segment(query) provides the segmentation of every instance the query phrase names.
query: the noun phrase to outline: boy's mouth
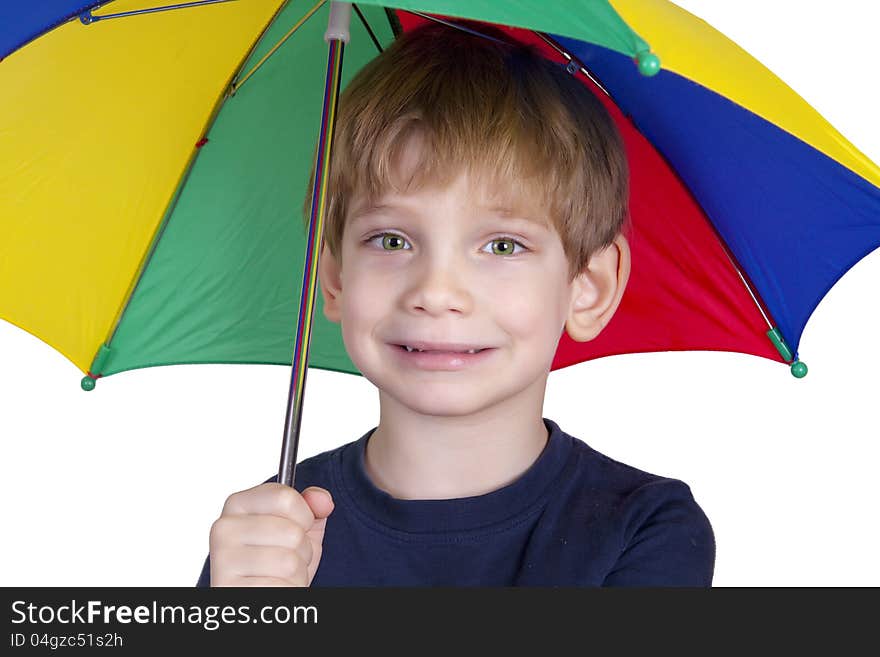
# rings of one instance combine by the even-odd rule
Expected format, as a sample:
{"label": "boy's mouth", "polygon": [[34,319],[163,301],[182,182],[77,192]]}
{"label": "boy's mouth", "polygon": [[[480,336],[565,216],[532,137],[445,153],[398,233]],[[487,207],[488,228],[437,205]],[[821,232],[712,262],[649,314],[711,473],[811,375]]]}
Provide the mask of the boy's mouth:
{"label": "boy's mouth", "polygon": [[460,343],[444,343],[416,341],[405,343],[396,343],[395,346],[407,352],[462,354],[474,354],[492,348],[490,347],[482,347],[477,345]]}
{"label": "boy's mouth", "polygon": [[415,344],[389,343],[389,347],[394,348],[397,352],[400,364],[408,368],[414,368],[425,371],[443,371],[452,372],[465,370],[475,367],[493,358],[493,354],[499,349],[492,347],[479,347],[472,345],[455,345],[441,349]]}
{"label": "boy's mouth", "polygon": [[470,354],[478,353],[487,349],[488,348],[477,348],[460,351],[459,350],[439,349],[420,349],[405,345],[395,345],[408,352],[431,353],[438,353],[461,354],[465,353]]}

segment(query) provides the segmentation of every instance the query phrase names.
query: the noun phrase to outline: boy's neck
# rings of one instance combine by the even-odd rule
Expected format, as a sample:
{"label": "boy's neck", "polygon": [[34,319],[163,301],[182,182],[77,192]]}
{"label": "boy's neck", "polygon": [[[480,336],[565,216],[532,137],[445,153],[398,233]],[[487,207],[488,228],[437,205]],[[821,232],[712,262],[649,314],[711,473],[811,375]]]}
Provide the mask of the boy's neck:
{"label": "boy's neck", "polygon": [[539,380],[518,395],[479,412],[465,416],[427,416],[418,413],[380,392],[380,423],[368,440],[365,458],[366,473],[375,486],[398,499],[450,499],[483,495],[512,483],[533,465],[548,442],[549,435],[542,417],[544,382]]}

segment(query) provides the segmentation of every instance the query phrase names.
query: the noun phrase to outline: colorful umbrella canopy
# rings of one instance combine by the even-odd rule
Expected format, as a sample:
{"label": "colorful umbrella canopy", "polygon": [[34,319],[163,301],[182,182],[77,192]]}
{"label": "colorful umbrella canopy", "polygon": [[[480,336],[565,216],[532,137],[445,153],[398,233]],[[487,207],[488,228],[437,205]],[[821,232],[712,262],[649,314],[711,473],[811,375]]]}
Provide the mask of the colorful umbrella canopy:
{"label": "colorful umbrella canopy", "polygon": [[[880,306],[874,303],[880,251],[876,249],[838,282],[811,316],[800,343],[801,356],[811,367],[805,380],[789,376],[779,362],[728,352],[654,352],[602,358],[556,371],[549,377],[545,413],[604,453],[640,467],[677,476],[691,484],[724,545],[716,564],[715,585],[880,585],[880,539],[870,522],[876,491],[872,474],[878,459],[876,418],[872,413],[876,391],[866,350],[880,328]],[[87,395],[78,390],[76,367],[54,349],[9,322],[0,322],[0,356],[6,371],[0,382],[0,436],[5,437],[0,467],[3,490],[15,503],[4,506],[8,526],[16,526],[20,540],[6,543],[0,580],[9,585],[190,585],[205,556],[205,536],[232,484],[251,485],[271,475],[277,452],[278,416],[289,371],[288,367],[206,365],[149,368],[98,381],[99,392]],[[726,33],[779,74],[874,161],[880,163],[880,135],[870,117],[878,94],[871,86],[870,31],[880,13],[869,4],[843,2],[832,9],[800,4],[794,24],[788,3],[721,3],[708,0],[675,0]],[[375,390],[364,378],[325,370],[311,370],[304,418],[303,457],[329,450],[361,434],[379,416]],[[64,557],[51,556],[60,535],[66,536]],[[130,495],[106,495],[126,486]]]}
{"label": "colorful umbrella canopy", "polygon": [[[54,0],[3,6],[0,12],[0,78],[6,101],[0,105],[0,317],[49,343],[92,379],[138,368],[181,363],[289,363],[297,329],[307,248],[300,212],[320,127],[328,51],[324,37],[330,5],[267,0],[191,2],[143,14],[144,0]],[[791,372],[802,377],[806,370],[797,360],[800,336],[811,313],[834,283],[861,258],[880,244],[880,170],[801,98],[755,59],[710,26],[666,0],[489,3],[454,0],[359,2],[344,60],[342,85],[394,38],[395,29],[410,29],[422,19],[411,11],[504,24],[511,36],[538,44],[547,56],[563,63],[602,99],[624,136],[632,171],[632,274],[615,318],[596,340],[578,344],[563,334],[552,369],[612,354],[680,350],[731,350],[798,365]],[[308,366],[358,374],[344,349],[339,326],[324,319],[319,297],[313,321]]]}

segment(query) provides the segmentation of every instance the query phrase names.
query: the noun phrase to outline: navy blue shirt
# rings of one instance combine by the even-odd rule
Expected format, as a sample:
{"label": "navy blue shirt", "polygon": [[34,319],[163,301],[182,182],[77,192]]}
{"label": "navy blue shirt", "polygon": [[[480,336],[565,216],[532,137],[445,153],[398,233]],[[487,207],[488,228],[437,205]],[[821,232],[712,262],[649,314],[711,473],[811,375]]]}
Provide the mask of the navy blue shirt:
{"label": "navy blue shirt", "polygon": [[[296,466],[294,488],[300,492],[312,485],[329,490],[336,506],[327,520],[320,565],[310,586],[711,586],[715,559],[714,534],[708,519],[683,481],[651,474],[613,460],[560,429],[554,421],[543,418],[550,435],[546,446],[532,466],[511,484],[484,495],[444,500],[400,500],[375,487],[364,468],[365,447],[375,427],[357,440],[305,460]],[[210,585],[210,560],[208,556],[196,586]]]}

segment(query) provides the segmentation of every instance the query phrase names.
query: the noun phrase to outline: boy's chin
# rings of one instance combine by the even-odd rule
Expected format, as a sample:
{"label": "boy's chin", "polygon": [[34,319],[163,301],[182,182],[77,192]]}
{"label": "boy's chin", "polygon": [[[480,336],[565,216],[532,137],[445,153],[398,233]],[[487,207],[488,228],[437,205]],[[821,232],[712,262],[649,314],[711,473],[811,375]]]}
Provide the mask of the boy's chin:
{"label": "boy's chin", "polygon": [[415,384],[408,389],[400,391],[385,389],[385,394],[393,398],[397,406],[404,407],[410,412],[425,416],[438,417],[460,417],[473,415],[483,411],[494,402],[486,393],[484,384],[480,390],[473,390],[468,386],[453,382],[448,382],[444,385],[426,382],[422,385]]}

